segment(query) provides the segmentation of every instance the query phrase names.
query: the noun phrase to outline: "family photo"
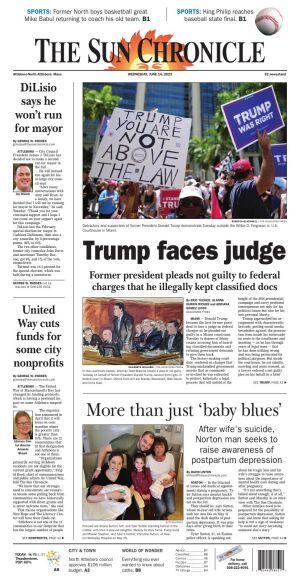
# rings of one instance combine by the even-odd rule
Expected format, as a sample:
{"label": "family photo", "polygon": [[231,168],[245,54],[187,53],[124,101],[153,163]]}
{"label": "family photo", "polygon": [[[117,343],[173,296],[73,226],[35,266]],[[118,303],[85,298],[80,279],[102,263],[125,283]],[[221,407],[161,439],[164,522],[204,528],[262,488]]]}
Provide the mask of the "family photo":
{"label": "family photo", "polygon": [[83,425],[83,520],[183,520],[183,425],[92,425]]}

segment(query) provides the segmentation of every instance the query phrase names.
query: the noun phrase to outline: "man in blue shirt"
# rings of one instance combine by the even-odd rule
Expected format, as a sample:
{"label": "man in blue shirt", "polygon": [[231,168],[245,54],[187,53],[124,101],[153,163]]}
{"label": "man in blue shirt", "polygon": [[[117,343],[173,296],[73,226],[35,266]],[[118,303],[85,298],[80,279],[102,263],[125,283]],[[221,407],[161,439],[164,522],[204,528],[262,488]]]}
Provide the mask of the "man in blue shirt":
{"label": "man in blue shirt", "polygon": [[270,214],[264,202],[260,196],[273,185],[275,174],[274,163],[271,148],[270,138],[265,131],[261,134],[257,130],[258,141],[262,151],[262,163],[260,173],[256,181],[254,178],[251,165],[249,161],[245,159],[241,159],[232,165],[235,173],[236,182],[231,192],[230,199],[233,219],[270,219]]}
{"label": "man in blue shirt", "polygon": [[119,196],[116,190],[117,182],[115,181],[108,181],[107,189],[103,190],[100,194],[98,199],[99,207],[98,211],[100,219],[110,219],[117,209],[119,200]]}

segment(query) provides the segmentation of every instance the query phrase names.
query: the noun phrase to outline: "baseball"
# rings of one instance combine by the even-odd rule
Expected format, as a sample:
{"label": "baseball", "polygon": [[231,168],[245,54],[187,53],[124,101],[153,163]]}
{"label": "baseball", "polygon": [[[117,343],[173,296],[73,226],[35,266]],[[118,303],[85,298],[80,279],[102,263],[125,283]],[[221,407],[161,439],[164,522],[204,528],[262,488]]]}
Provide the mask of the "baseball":
{"label": "baseball", "polygon": [[277,9],[271,7],[261,10],[257,15],[255,21],[257,27],[259,31],[265,35],[272,35],[278,32],[281,27],[283,19],[280,13]]}

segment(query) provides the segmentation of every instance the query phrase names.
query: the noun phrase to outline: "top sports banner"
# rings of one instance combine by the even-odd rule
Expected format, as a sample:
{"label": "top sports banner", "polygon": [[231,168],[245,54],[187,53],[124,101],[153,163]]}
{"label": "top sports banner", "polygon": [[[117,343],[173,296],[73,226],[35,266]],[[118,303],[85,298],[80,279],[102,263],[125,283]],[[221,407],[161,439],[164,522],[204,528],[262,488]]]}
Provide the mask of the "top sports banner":
{"label": "top sports banner", "polygon": [[260,133],[265,131],[269,134],[281,128],[284,124],[273,87],[269,86],[260,90],[230,102],[222,105],[222,111],[236,151],[243,149],[257,141],[257,129]]}

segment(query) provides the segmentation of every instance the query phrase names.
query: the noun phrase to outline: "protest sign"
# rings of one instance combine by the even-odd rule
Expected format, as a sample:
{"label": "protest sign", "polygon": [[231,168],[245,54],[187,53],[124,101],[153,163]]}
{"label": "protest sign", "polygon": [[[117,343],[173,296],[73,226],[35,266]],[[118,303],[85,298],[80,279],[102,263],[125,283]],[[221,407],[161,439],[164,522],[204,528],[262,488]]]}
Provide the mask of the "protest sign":
{"label": "protest sign", "polygon": [[274,162],[275,170],[275,176],[278,177],[287,177],[287,145],[286,143],[284,144],[277,144],[271,145]]}
{"label": "protest sign", "polygon": [[284,126],[284,124],[273,87],[270,86],[235,100],[221,106],[224,117],[236,151],[238,151],[257,141],[257,129],[261,132],[265,131],[269,134]]}
{"label": "protest sign", "polygon": [[155,111],[140,111],[115,108],[96,155],[93,162],[90,174],[92,178],[123,180],[145,183],[150,183],[156,186],[179,187],[183,186],[186,163],[188,143],[190,135],[191,119],[159,113]]}
{"label": "protest sign", "polygon": [[179,203],[179,199],[180,189],[160,189],[160,217],[166,217],[170,213],[175,212],[177,208]]}
{"label": "protest sign", "polygon": [[214,168],[217,172],[218,176],[224,171],[230,171],[232,170],[232,166],[234,162],[234,158],[231,150],[227,154]]}
{"label": "protest sign", "polygon": [[220,207],[217,195],[215,188],[212,188],[211,195],[211,218],[214,219],[222,219],[223,217]]}

